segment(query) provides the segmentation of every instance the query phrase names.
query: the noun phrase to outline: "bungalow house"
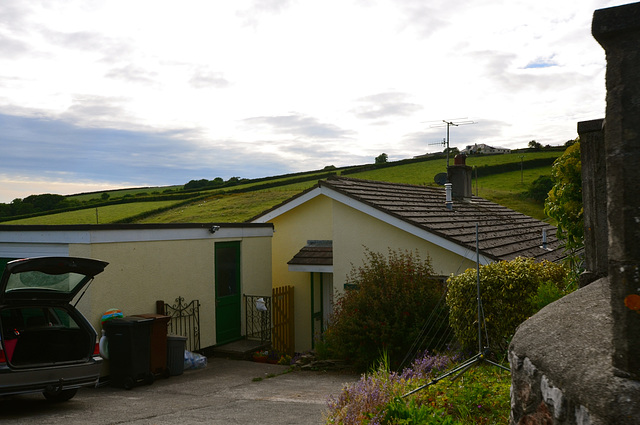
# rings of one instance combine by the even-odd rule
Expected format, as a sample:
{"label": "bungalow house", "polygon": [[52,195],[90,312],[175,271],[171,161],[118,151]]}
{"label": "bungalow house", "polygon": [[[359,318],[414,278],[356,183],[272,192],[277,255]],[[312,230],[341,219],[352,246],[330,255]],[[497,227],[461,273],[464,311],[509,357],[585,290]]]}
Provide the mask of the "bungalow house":
{"label": "bungalow house", "polygon": [[475,144],[466,146],[462,153],[469,155],[474,154],[504,154],[509,153],[512,151],[506,148],[494,147],[484,144],[479,144]]}
{"label": "bungalow house", "polygon": [[563,257],[553,226],[471,194],[470,168],[463,163],[450,167],[449,175],[453,188],[449,202],[444,188],[372,181],[341,177],[320,181],[318,185],[253,218],[252,223],[273,223],[275,232],[272,241],[273,286],[292,285],[295,289],[295,332],[296,352],[310,349],[332,311],[332,298],[345,290],[346,277],[352,269],[363,264],[366,249],[384,254],[390,249],[417,251],[422,258],[430,257],[434,271],[443,276],[460,273],[476,265],[476,223],[478,227],[479,253],[480,264],[513,259],[520,256],[543,260],[556,261]]}
{"label": "bungalow house", "polygon": [[204,349],[241,338],[245,330],[245,308],[242,295],[270,296],[272,288],[271,277],[271,238],[274,230],[272,224],[227,224],[200,223],[194,224],[61,225],[47,226],[0,225],[0,270],[11,259],[41,256],[70,256],[94,258],[110,263],[102,274],[98,275],[78,304],[79,309],[99,332],[102,314],[109,309],[118,308],[126,315],[156,313],[156,301],[161,300],[171,305],[180,297],[187,303],[199,299],[199,326],[200,348]]}

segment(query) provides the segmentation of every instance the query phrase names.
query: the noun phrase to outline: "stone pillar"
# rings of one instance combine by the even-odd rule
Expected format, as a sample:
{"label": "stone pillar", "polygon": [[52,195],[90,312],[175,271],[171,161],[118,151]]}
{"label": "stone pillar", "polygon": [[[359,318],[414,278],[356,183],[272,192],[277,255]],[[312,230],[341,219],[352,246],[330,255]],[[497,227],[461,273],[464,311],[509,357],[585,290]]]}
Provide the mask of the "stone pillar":
{"label": "stone pillar", "polygon": [[585,271],[580,277],[579,287],[583,287],[599,278],[607,276],[608,268],[608,261],[607,252],[608,242],[606,169],[604,131],[603,127],[604,119],[598,119],[589,121],[579,122],[577,126],[580,142],[582,173],[582,187],[584,230]]}
{"label": "stone pillar", "polygon": [[640,81],[640,2],[621,6],[598,10],[594,14],[592,25],[592,34],[605,50],[607,62],[606,80],[607,96],[605,135],[608,200],[607,209],[609,229],[608,264],[614,332],[613,341],[613,364],[618,375],[640,381]]}

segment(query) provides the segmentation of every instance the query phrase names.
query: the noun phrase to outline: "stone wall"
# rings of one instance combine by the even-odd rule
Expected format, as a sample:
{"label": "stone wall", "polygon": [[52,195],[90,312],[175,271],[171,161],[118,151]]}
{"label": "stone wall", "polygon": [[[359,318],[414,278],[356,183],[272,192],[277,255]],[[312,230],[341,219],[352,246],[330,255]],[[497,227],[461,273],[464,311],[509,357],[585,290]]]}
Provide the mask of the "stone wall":
{"label": "stone wall", "polygon": [[640,65],[640,2],[627,5],[599,10],[594,13],[592,33],[605,50],[607,61],[607,108],[603,133],[601,119],[578,124],[581,138],[585,219],[585,263],[588,269],[581,279],[581,289],[546,307],[519,327],[509,348],[512,377],[510,424],[556,424],[561,425],[640,424],[640,242],[640,178]]}

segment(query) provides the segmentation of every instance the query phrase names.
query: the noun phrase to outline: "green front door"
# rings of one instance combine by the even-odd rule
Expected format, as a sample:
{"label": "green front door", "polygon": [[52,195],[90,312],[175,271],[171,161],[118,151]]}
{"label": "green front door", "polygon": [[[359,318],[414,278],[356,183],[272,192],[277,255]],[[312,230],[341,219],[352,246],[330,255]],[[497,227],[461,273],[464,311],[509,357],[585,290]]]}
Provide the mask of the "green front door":
{"label": "green front door", "polygon": [[240,242],[220,242],[215,244],[215,281],[216,303],[216,323],[217,345],[236,340],[241,338],[241,291],[240,268]]}

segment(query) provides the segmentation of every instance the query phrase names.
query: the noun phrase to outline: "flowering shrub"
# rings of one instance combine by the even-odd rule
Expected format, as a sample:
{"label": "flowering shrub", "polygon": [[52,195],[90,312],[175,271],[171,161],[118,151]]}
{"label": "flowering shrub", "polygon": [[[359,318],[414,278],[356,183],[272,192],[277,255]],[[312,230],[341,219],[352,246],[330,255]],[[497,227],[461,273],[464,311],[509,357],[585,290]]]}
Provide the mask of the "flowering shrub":
{"label": "flowering shrub", "polygon": [[509,397],[510,377],[508,372],[489,366],[480,365],[467,371],[456,380],[444,379],[404,398],[403,396],[412,390],[431,382],[446,370],[453,368],[461,359],[460,354],[434,355],[427,352],[415,360],[412,365],[401,373],[390,372],[384,363],[375,371],[361,377],[360,381],[345,387],[337,397],[330,398],[328,402],[329,412],[327,416],[327,424],[420,424],[424,423],[457,425],[507,423],[509,415]]}
{"label": "flowering shrub", "polygon": [[[508,342],[518,326],[545,304],[566,293],[566,280],[568,269],[558,264],[544,261],[536,264],[532,259],[517,258],[513,260],[493,263],[480,267],[480,280],[481,296],[486,326],[481,327],[483,338],[488,335],[490,346],[497,352],[506,351]],[[477,273],[475,269],[468,269],[462,275],[449,277],[448,284],[447,303],[450,308],[450,323],[459,341],[465,348],[478,349],[477,305]],[[550,287],[556,288],[557,291],[550,291]]]}
{"label": "flowering shrub", "polygon": [[[323,350],[327,355],[343,358],[349,361],[360,371],[366,370],[375,363],[382,351],[387,352],[392,367],[397,368],[416,340],[446,345],[449,328],[446,305],[442,301],[446,287],[443,282],[435,278],[429,259],[421,260],[418,254],[405,251],[389,251],[388,257],[366,250],[366,260],[364,266],[352,269],[346,283],[356,289],[348,290],[337,301],[332,319],[323,337]],[[428,317],[435,317],[427,331],[427,335],[421,334],[422,328]],[[421,350],[435,347],[421,345]]]}

